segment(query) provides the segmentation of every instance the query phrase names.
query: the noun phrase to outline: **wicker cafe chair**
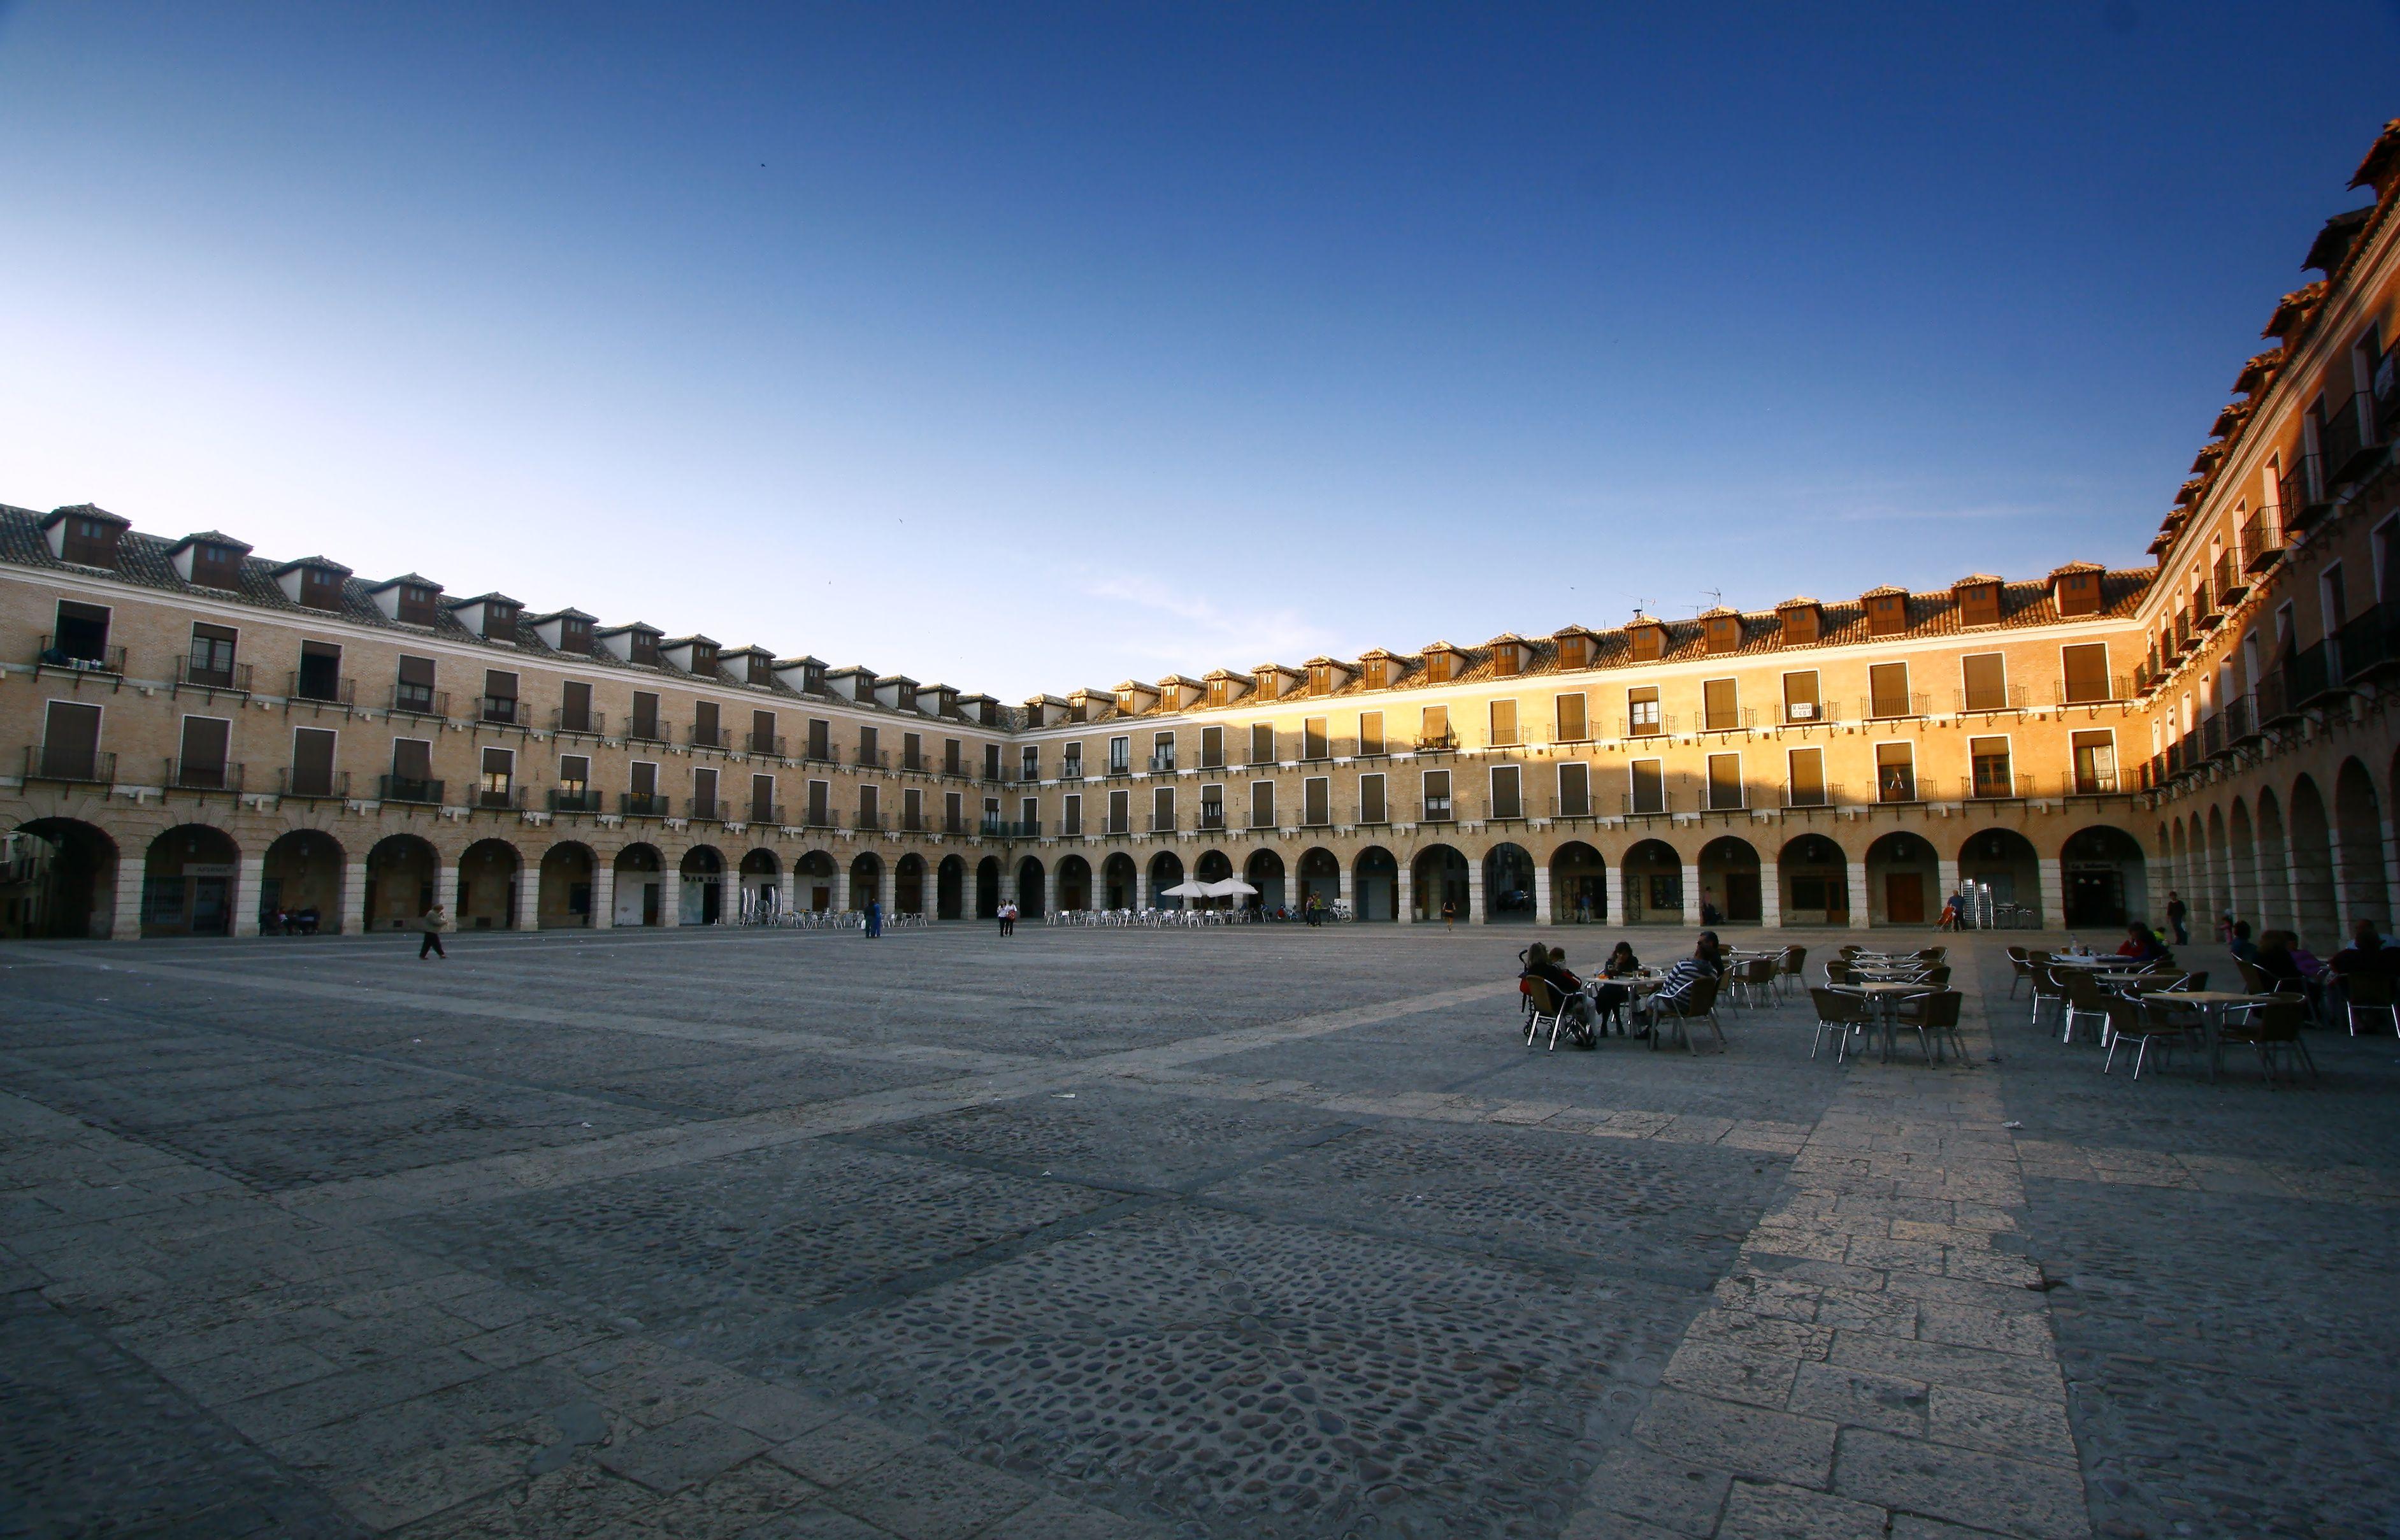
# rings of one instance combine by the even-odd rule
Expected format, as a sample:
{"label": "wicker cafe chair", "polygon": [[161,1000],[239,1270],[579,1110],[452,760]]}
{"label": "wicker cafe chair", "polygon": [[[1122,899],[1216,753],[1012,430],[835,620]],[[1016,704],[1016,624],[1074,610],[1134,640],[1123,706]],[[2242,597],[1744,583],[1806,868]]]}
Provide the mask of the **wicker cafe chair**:
{"label": "wicker cafe chair", "polygon": [[2359,1032],[2360,1012],[2380,1013],[2392,1022],[2395,1032],[2400,1032],[2400,994],[2392,976],[2383,974],[2353,972],[2341,976],[2346,995],[2345,1013],[2350,1034],[2355,1037]]}
{"label": "wicker cafe chair", "polygon": [[1816,1028],[1812,1038],[1811,1057],[1816,1058],[1827,1033],[1836,1037],[1837,1063],[1845,1059],[1853,1036],[1865,1031],[1871,1021],[1871,1008],[1863,998],[1832,989],[1812,988],[1809,991],[1816,1009]]}
{"label": "wicker cafe chair", "polygon": [[2101,1040],[2105,1042],[2109,1022],[2106,1002],[2109,998],[2088,970],[2065,970],[2056,975],[2065,1003],[2066,1016],[2062,1042],[2072,1043],[2078,1019],[2090,1018],[2098,1022],[2102,1028]]}
{"label": "wicker cafe chair", "polygon": [[2154,1045],[2163,1057],[2171,1056],[2175,1048],[2198,1043],[2196,1023],[2187,1015],[2163,1002],[2127,997],[2112,997],[2106,1002],[2109,1025],[2107,1056],[2104,1058],[2103,1074],[2110,1072],[2117,1049],[2129,1041],[2134,1044],[2133,1078],[2137,1081]]}
{"label": "wicker cafe chair", "polygon": [[1958,1027],[1964,994],[1943,988],[1925,994],[1908,996],[1901,1001],[1895,1012],[1896,1026],[1916,1029],[1929,1062],[1934,1057],[1933,1043],[1940,1041],[1957,1051],[1962,1060],[1966,1057],[1965,1044]]}
{"label": "wicker cafe chair", "polygon": [[2066,998],[2061,981],[2062,974],[2041,961],[2034,961],[2031,971],[2032,995],[2031,1024],[2039,1029],[2045,1003],[2053,1004],[2063,1010],[2066,1005]]}
{"label": "wicker cafe chair", "polygon": [[1778,989],[1786,993],[1793,988],[1806,988],[1805,971],[1807,950],[1805,947],[1793,946],[1784,948],[1779,964]]}
{"label": "wicker cafe chair", "polygon": [[1739,990],[1741,1003],[1752,1006],[1772,1002],[1772,991],[1778,965],[1777,959],[1762,958],[1744,962],[1727,975],[1726,981],[1732,988]]}
{"label": "wicker cafe chair", "polygon": [[1706,1022],[1714,1037],[1719,1051],[1725,1051],[1729,1046],[1713,1010],[1719,986],[1716,979],[1703,976],[1678,1001],[1654,996],[1648,1015],[1651,1048],[1656,1051],[1670,1024],[1675,1035],[1695,1056],[1699,1053],[1698,1042],[1692,1032],[1692,1023]]}
{"label": "wicker cafe chair", "polygon": [[2311,1079],[2320,1078],[2300,1031],[2307,1015],[2304,1003],[2298,999],[2280,999],[2230,1011],[2218,1032],[2215,1057],[2220,1066],[2225,1047],[2232,1043],[2247,1043],[2257,1051],[2264,1073],[2271,1085],[2275,1077],[2275,1061],[2278,1056],[2307,1069]]}
{"label": "wicker cafe chair", "polygon": [[2015,999],[2018,986],[2030,980],[2032,974],[2032,963],[2027,948],[2022,946],[2012,945],[2006,948],[2011,969],[2010,998]]}
{"label": "wicker cafe chair", "polygon": [[1526,1046],[1530,1048],[1539,1035],[1542,1025],[1547,1021],[1549,1028],[1548,1051],[1555,1051],[1561,1029],[1569,1034],[1570,1041],[1578,1046],[1590,1046],[1590,1032],[1579,1022],[1569,1024],[1565,999],[1559,990],[1546,980],[1538,977],[1527,977],[1525,997],[1530,1009],[1526,1024]]}

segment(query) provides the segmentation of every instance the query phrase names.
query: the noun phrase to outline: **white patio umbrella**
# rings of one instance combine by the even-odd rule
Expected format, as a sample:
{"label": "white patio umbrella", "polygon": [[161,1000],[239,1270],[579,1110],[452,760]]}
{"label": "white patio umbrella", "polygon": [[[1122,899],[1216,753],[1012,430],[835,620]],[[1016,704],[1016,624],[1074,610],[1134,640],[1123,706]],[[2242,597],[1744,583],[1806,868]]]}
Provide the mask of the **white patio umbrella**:
{"label": "white patio umbrella", "polygon": [[1259,891],[1256,887],[1238,878],[1229,878],[1200,885],[1207,896],[1247,896],[1256,894]]}
{"label": "white patio umbrella", "polygon": [[1189,879],[1175,885],[1159,891],[1159,895],[1190,898],[1214,895],[1215,890],[1213,885],[1195,879]]}

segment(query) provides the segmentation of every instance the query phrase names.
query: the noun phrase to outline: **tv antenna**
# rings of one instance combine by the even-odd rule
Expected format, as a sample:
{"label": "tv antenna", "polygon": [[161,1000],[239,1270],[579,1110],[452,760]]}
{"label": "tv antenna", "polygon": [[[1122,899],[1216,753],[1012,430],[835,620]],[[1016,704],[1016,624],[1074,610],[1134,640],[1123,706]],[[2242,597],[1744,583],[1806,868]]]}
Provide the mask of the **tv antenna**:
{"label": "tv antenna", "polygon": [[1636,620],[1644,618],[1647,606],[1649,602],[1645,598],[1636,597],[1633,601],[1633,612]]}
{"label": "tv antenna", "polygon": [[1702,591],[1710,596],[1713,602],[1710,607],[1724,607],[1724,596],[1722,591],[1717,589],[1711,589]]}

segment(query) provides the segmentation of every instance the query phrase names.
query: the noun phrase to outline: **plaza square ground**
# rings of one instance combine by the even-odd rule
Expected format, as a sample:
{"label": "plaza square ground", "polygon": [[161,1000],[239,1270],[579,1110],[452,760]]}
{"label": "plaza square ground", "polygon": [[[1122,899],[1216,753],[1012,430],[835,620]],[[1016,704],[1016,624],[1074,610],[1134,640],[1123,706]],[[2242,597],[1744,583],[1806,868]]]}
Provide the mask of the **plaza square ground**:
{"label": "plaza square ground", "polygon": [[[1516,1031],[1514,957],[1529,928],[1257,927],[1171,932],[949,926],[893,935],[716,931],[455,936],[448,961],[418,961],[413,936],[16,947],[0,958],[0,1533],[41,1535],[1081,1537],[2377,1535],[2400,1533],[2393,1279],[2400,1267],[2400,1040],[2311,1034],[2323,1082],[2270,1088],[2239,1057],[2216,1084],[2184,1062],[2136,1082],[2029,1025],[1997,936],[1953,940],[1970,1051],[1965,1063],[1812,1059],[1808,1002],[1723,1009],[1730,1050],[1697,1057],[1612,1038],[1596,1051],[1527,1052]],[[1589,966],[1613,932],[1545,932]],[[1687,949],[1687,932],[1639,932],[1649,961]],[[1775,933],[1822,956],[1848,934]]]}

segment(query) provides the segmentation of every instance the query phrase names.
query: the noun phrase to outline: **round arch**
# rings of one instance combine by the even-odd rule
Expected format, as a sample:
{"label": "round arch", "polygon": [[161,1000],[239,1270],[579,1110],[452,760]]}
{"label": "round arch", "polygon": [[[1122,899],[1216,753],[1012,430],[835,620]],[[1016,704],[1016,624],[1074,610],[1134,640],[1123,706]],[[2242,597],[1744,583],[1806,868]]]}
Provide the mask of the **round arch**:
{"label": "round arch", "polygon": [[900,856],[894,866],[894,913],[921,916],[925,913],[927,863],[921,854],[912,852]]}
{"label": "round arch", "polygon": [[1416,852],[1411,866],[1415,918],[1421,921],[1441,921],[1447,907],[1453,921],[1469,919],[1469,865],[1464,854],[1447,844],[1434,844]]}
{"label": "round arch", "polygon": [[364,908],[367,929],[403,930],[411,927],[433,905],[437,892],[439,855],[430,842],[414,834],[394,834],[380,840],[367,852]]}
{"label": "round arch", "polygon": [[1234,874],[1230,857],[1222,851],[1212,849],[1201,853],[1194,865],[1193,875],[1196,880],[1207,882],[1223,881]]}
{"label": "round arch", "polygon": [[1625,924],[1655,923],[1682,924],[1685,916],[1682,858],[1672,846],[1658,838],[1644,838],[1629,848],[1621,862],[1625,904]]}
{"label": "round arch", "polygon": [[1503,841],[1489,848],[1482,860],[1483,891],[1485,897],[1485,920],[1494,923],[1531,923],[1536,917],[1535,892],[1535,864],[1529,851],[1518,843]]}
{"label": "round arch", "polygon": [[1811,832],[1788,840],[1779,852],[1778,865],[1780,919],[1785,925],[1818,925],[1842,928],[1849,923],[1850,903],[1847,857],[1842,846],[1827,836]]}
{"label": "round arch", "polygon": [[186,824],[167,830],[152,841],[145,855],[141,934],[144,936],[231,935],[240,852],[230,835],[209,825]]}
{"label": "round arch", "polygon": [[1360,920],[1398,921],[1399,915],[1398,897],[1398,865],[1393,852],[1378,844],[1363,848],[1352,862],[1354,915]]}
{"label": "round arch", "polygon": [[1162,851],[1154,853],[1148,865],[1147,876],[1149,906],[1163,909],[1183,907],[1183,898],[1164,896],[1166,889],[1180,884],[1184,878],[1184,868],[1180,858],[1171,851]]}
{"label": "round arch", "polygon": [[462,853],[458,865],[457,899],[451,920],[457,930],[512,929],[522,863],[516,848],[507,840],[492,838],[476,841]]}
{"label": "round arch", "polygon": [[1334,852],[1321,846],[1311,848],[1302,854],[1297,864],[1296,881],[1298,906],[1304,910],[1312,899],[1329,910],[1340,900],[1341,879],[1341,861]]}
{"label": "round arch", "polygon": [[2309,948],[2327,957],[2339,948],[2339,894],[2334,875],[2332,833],[2322,795],[2312,778],[2304,774],[2294,782],[2289,799],[2288,825],[2297,930]]}
{"label": "round arch", "polygon": [[683,854],[678,865],[678,923],[688,926],[717,925],[725,917],[725,892],[726,863],[720,852],[711,846],[693,846]]}
{"label": "round arch", "polygon": [[2066,921],[2069,928],[2120,926],[2148,918],[2147,860],[2138,841],[2131,833],[2113,825],[2092,825],[2072,835],[2062,846],[2061,858]]}
{"label": "round arch", "polygon": [[1109,855],[1103,863],[1101,905],[1109,910],[1128,910],[1139,906],[1139,868],[1130,854],[1120,852]]}
{"label": "round arch", "polygon": [[332,835],[317,829],[295,829],[278,837],[264,853],[256,907],[258,927],[263,933],[273,926],[277,914],[284,915],[284,926],[313,934],[337,933],[341,927],[345,849]]}
{"label": "round arch", "polygon": [[2222,808],[2212,806],[2206,815],[2207,883],[2204,901],[2191,904],[2189,927],[2212,935],[2218,917],[2230,913],[2233,906],[2227,828]]}
{"label": "round arch", "polygon": [[2257,853],[2259,876],[2257,907],[2260,930],[2272,929],[2294,930],[2289,862],[2289,844],[2279,798],[2271,789],[2260,788],[2257,800]]}
{"label": "round arch", "polygon": [[1963,920],[1970,928],[2038,928],[2041,924],[2042,909],[2039,852],[2027,837],[2014,829],[1991,827],[1967,837],[1958,850],[1959,884],[1967,902]]}
{"label": "round arch", "polygon": [[1039,919],[1045,913],[1046,876],[1043,863],[1035,857],[1029,855],[1019,859],[1016,869],[1016,902],[1021,918]]}
{"label": "round arch", "polygon": [[2227,820],[2230,908],[2237,921],[2250,921],[2256,935],[2258,898],[2254,826],[2247,804],[2238,796],[2230,803]]}
{"label": "round arch", "polygon": [[613,859],[612,925],[619,927],[651,927],[663,923],[664,862],[661,852],[654,845],[639,842],[623,847]]}
{"label": "round arch", "polygon": [[1754,926],[1763,924],[1762,860],[1755,847],[1739,836],[1725,835],[1710,840],[1699,852],[1698,862],[1703,925]]}
{"label": "round arch", "polygon": [[113,933],[119,879],[119,852],[116,841],[98,826],[75,819],[49,817],[21,823],[16,831],[41,842],[43,849],[31,854],[41,870],[8,922],[6,934],[18,937],[104,938]]}
{"label": "round arch", "polygon": [[1055,876],[1057,906],[1061,913],[1082,912],[1092,908],[1093,879],[1089,862],[1083,855],[1070,854],[1057,863]]}
{"label": "round arch", "polygon": [[1243,897],[1238,906],[1269,911],[1287,908],[1286,865],[1280,853],[1271,847],[1261,847],[1250,853],[1244,864],[1242,878],[1259,892]]}
{"label": "round arch", "polygon": [[738,865],[739,902],[737,915],[745,921],[769,920],[778,912],[783,906],[782,862],[775,852],[760,845],[744,852]]}
{"label": "round arch", "polygon": [[2390,894],[2384,869],[2381,814],[2379,797],[2371,775],[2358,758],[2347,758],[2337,771],[2334,813],[2343,940],[2360,920],[2374,921],[2379,934],[2386,934],[2391,917]]}
{"label": "round arch", "polygon": [[953,854],[945,857],[936,867],[935,918],[946,920],[962,920],[965,916],[966,864],[961,856]]}
{"label": "round arch", "polygon": [[1939,860],[1934,847],[1923,836],[1897,829],[1882,836],[1869,845],[1864,858],[1870,925],[1907,926],[1931,924],[1938,920]]}
{"label": "round arch", "polygon": [[992,919],[997,917],[1001,901],[1001,864],[997,857],[987,856],[978,863],[975,873],[975,894],[977,919]]}
{"label": "round arch", "polygon": [[852,859],[849,873],[849,909],[864,913],[870,903],[880,903],[882,896],[882,883],[885,868],[881,856],[872,852],[862,852]]}
{"label": "round arch", "polygon": [[796,909],[815,913],[826,912],[833,907],[834,891],[839,869],[833,856],[825,851],[816,850],[808,852],[794,863],[795,891],[793,903]]}
{"label": "round arch", "polygon": [[579,841],[559,841],[543,852],[538,873],[536,924],[539,929],[583,928],[592,925],[597,858],[591,847]]}
{"label": "round arch", "polygon": [[1550,865],[1551,910],[1554,923],[1603,923],[1608,920],[1604,860],[1597,848],[1581,840],[1569,840],[1553,851]]}

